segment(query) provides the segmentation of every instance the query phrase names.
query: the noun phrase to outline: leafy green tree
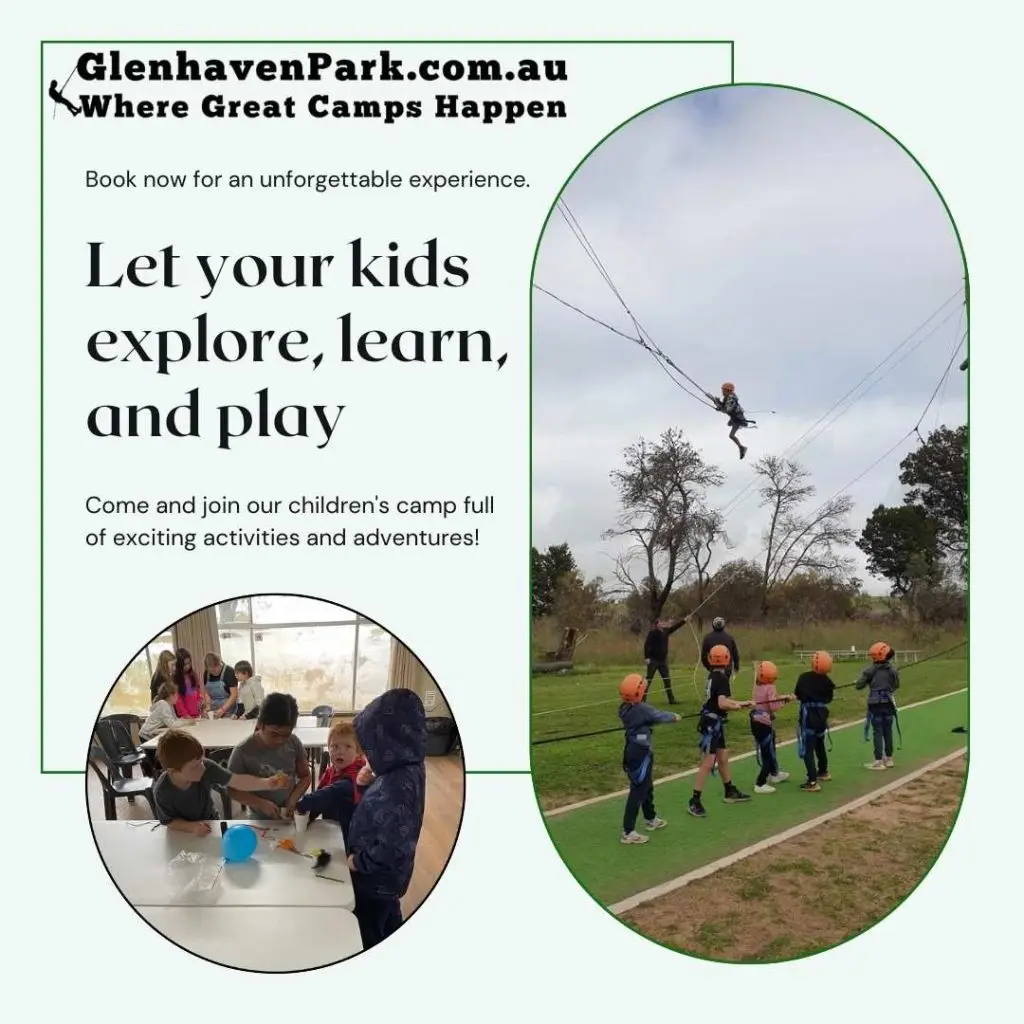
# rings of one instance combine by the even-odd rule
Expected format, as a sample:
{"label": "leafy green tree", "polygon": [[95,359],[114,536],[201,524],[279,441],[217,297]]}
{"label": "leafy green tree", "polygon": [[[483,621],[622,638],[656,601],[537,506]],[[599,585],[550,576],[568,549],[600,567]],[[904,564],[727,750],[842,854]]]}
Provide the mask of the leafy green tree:
{"label": "leafy green tree", "polygon": [[909,505],[890,507],[879,505],[872,512],[856,545],[867,557],[868,572],[890,581],[892,594],[905,596],[922,572],[941,558],[938,541],[939,526],[920,505]]}

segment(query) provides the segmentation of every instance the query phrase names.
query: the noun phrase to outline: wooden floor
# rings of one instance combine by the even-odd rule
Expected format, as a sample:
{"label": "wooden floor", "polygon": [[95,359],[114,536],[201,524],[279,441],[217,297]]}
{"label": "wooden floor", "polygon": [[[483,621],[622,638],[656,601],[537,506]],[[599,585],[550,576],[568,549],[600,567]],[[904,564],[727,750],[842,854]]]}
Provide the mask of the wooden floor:
{"label": "wooden floor", "polygon": [[[427,757],[426,762],[426,801],[423,825],[417,851],[413,877],[408,891],[402,902],[403,916],[408,917],[426,898],[442,873],[454,846],[462,814],[464,799],[464,764],[460,754],[443,757]],[[104,815],[100,782],[90,770],[87,783],[88,807],[90,818],[102,820]],[[151,813],[145,800],[139,797],[133,805],[122,799],[116,802],[118,817],[122,819],[148,819]]]}

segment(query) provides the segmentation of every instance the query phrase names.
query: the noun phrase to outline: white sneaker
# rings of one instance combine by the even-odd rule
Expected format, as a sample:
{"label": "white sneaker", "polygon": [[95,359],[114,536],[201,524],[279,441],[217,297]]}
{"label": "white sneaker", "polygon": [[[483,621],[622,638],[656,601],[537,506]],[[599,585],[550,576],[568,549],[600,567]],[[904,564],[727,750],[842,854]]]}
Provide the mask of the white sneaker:
{"label": "white sneaker", "polygon": [[768,779],[769,783],[777,784],[788,780],[790,776],[788,772],[781,771],[774,775],[770,775]]}
{"label": "white sneaker", "polygon": [[766,783],[763,785],[754,785],[754,792],[757,794],[770,794],[776,792],[774,787]]}
{"label": "white sneaker", "polygon": [[885,758],[883,763],[885,768],[894,768],[894,761],[892,757]]}
{"label": "white sneaker", "polygon": [[639,834],[635,831],[628,833],[621,836],[620,842],[627,845],[632,844],[643,844],[648,842],[648,838]]}
{"label": "white sneaker", "polygon": [[882,760],[877,760],[866,764],[863,766],[870,770],[884,770],[886,766]]}
{"label": "white sneaker", "polygon": [[667,825],[667,822],[659,817],[653,819],[645,822],[645,826],[648,831],[652,831],[663,828]]}

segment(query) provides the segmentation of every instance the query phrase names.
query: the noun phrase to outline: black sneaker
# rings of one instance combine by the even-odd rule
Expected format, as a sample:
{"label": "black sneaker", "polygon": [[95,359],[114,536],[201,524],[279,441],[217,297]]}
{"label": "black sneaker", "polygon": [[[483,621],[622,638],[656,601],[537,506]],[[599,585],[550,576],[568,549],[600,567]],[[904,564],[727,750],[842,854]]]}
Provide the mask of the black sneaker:
{"label": "black sneaker", "polygon": [[687,812],[696,817],[701,818],[706,817],[706,811],[700,802],[691,799],[688,804]]}
{"label": "black sneaker", "polygon": [[745,447],[740,447],[740,460],[744,459],[748,449]]}
{"label": "black sneaker", "polygon": [[745,802],[751,800],[750,796],[741,792],[736,788],[734,787],[725,793],[724,800],[727,803]]}

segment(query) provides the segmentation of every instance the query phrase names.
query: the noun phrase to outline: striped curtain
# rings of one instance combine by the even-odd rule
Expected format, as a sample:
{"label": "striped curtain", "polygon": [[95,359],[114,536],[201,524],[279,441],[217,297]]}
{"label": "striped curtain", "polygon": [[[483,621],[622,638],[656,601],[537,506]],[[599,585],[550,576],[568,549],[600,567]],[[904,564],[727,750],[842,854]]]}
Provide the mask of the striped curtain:
{"label": "striped curtain", "polygon": [[399,641],[393,637],[391,643],[388,689],[405,688],[415,691],[424,703],[427,715],[433,717],[453,717],[437,684],[416,656]]}
{"label": "striped curtain", "polygon": [[221,653],[215,607],[209,607],[198,611],[178,621],[173,630],[175,648],[185,648],[191,653],[193,667],[201,680],[204,667],[204,658],[207,653],[213,653],[220,657]]}

